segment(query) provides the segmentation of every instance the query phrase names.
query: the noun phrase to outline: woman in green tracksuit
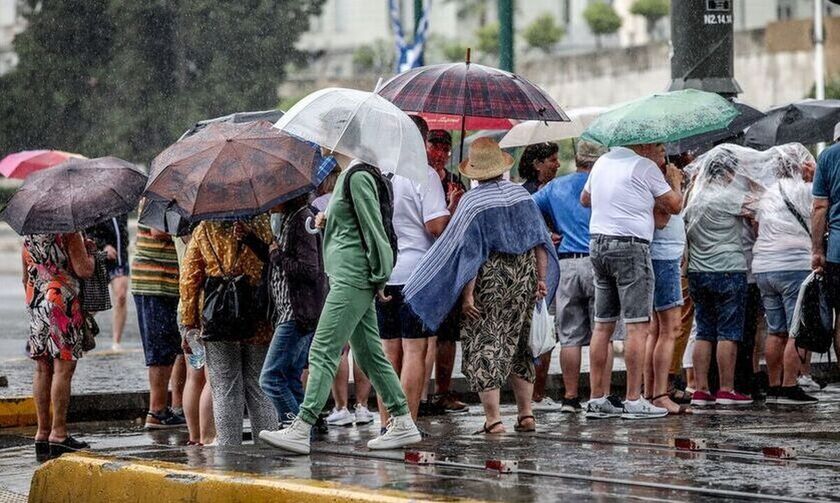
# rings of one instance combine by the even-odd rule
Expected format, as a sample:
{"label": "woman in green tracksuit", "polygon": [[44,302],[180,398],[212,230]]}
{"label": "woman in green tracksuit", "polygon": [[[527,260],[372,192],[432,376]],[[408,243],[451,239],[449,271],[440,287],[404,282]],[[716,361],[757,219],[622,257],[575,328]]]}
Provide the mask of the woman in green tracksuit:
{"label": "woman in green tracksuit", "polygon": [[[333,152],[342,169],[326,213],[324,248],[325,269],[329,279],[330,289],[310,350],[308,379],[305,397],[298,416],[288,428],[274,432],[262,431],[259,437],[269,444],[282,449],[303,454],[309,454],[310,430],[327,400],[344,345],[349,341],[357,362],[370,379],[392,418],[385,433],[367,444],[370,449],[392,449],[420,441],[421,436],[410,416],[406,399],[395,371],[385,356],[379,336],[374,298],[384,287],[393,267],[394,257],[381,218],[376,176],[365,169],[351,169],[362,163]],[[349,182],[352,203],[346,199],[344,185]]]}

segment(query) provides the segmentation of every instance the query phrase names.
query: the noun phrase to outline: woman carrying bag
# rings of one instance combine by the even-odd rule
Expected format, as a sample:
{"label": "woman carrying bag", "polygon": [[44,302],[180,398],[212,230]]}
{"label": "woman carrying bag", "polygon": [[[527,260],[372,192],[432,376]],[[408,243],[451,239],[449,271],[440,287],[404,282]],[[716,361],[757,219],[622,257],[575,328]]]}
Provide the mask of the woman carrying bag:
{"label": "woman carrying bag", "polygon": [[[242,445],[243,409],[247,406],[253,430],[276,429],[278,419],[274,406],[260,388],[259,379],[271,338],[271,329],[260,306],[258,291],[265,265],[251,250],[235,237],[234,222],[203,221],[194,229],[181,270],[180,287],[181,302],[180,309],[181,322],[189,330],[201,330],[206,350],[206,363],[213,400],[218,445]],[[269,244],[272,240],[268,216],[262,215],[245,222],[259,239]],[[228,302],[236,295],[236,302]]]}

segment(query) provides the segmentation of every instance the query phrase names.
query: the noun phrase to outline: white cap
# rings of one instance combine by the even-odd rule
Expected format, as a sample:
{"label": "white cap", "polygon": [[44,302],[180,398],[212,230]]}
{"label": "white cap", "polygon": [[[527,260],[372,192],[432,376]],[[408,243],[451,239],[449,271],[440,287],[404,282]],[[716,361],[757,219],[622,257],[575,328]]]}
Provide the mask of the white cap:
{"label": "white cap", "polygon": [[834,134],[834,141],[836,142],[840,140],[840,122],[839,122],[835,125]]}

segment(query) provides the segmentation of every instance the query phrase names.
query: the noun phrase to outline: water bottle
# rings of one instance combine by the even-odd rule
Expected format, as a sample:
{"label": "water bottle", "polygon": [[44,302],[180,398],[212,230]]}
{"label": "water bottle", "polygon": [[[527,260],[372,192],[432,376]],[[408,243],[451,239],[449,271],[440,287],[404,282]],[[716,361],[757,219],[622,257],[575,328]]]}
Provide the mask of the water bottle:
{"label": "water bottle", "polygon": [[189,364],[193,369],[198,370],[202,369],[205,364],[205,349],[203,343],[200,339],[200,331],[195,329],[187,331],[186,339],[192,353],[187,355],[187,359]]}

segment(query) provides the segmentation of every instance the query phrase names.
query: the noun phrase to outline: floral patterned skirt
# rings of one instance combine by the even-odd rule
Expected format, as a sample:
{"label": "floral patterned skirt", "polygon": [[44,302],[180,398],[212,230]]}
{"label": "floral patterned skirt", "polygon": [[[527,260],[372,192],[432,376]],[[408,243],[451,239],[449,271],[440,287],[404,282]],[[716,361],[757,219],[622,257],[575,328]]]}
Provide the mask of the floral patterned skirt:
{"label": "floral patterned skirt", "polygon": [[82,357],[84,350],[85,336],[97,330],[94,319],[81,309],[81,299],[72,293],[69,289],[55,282],[49,286],[45,285],[42,289],[34,288],[27,308],[30,318],[30,333],[27,346],[30,358],[48,358],[64,360],[77,360]]}
{"label": "floral patterned skirt", "polygon": [[479,320],[463,318],[461,323],[462,361],[462,370],[472,390],[478,392],[501,388],[511,373],[533,383],[535,376],[534,364],[529,345],[529,336],[537,279],[535,254],[532,250],[520,255],[493,253],[479,270],[474,291],[475,304],[481,313]]}

